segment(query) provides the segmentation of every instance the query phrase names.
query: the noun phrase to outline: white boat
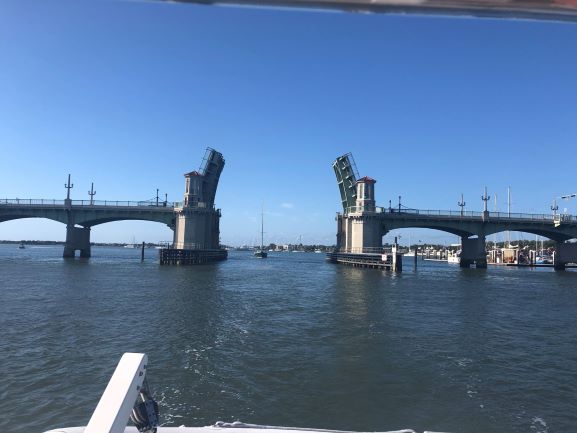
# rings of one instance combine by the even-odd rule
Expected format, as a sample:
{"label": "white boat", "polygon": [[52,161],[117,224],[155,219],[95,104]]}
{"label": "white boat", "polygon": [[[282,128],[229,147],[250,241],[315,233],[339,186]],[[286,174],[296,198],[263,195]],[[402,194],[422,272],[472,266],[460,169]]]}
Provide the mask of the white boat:
{"label": "white boat", "polygon": [[[235,433],[264,433],[260,431],[265,429],[267,433],[341,433],[333,430],[282,427],[251,424],[236,422],[231,423],[217,422],[213,425],[204,427],[167,427],[159,426],[160,420],[157,403],[153,399],[145,381],[148,359],[146,354],[138,353],[125,353],[120,360],[86,427],[68,427],[51,430],[45,433],[132,433],[145,432],[168,433],[218,433],[233,429]],[[410,429],[404,429],[379,433],[417,433]],[[127,426],[130,419],[135,426]]]}
{"label": "white boat", "polygon": [[137,246],[136,241],[135,243],[135,238],[133,237],[132,243],[126,244],[125,243],[124,248],[136,248]]}
{"label": "white boat", "polygon": [[535,260],[535,264],[553,264],[553,258],[551,255],[544,253],[537,255]]}
{"label": "white boat", "polygon": [[461,251],[456,251],[458,252],[449,252],[449,254],[447,256],[447,262],[449,263],[458,264],[460,263],[460,259]]}

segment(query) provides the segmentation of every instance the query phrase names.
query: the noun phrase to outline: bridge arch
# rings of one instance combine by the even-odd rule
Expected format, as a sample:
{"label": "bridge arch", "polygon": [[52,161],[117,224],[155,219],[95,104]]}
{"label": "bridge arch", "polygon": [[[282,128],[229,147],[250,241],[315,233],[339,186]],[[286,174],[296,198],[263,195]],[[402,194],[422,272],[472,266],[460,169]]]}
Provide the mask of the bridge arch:
{"label": "bridge arch", "polygon": [[0,215],[0,223],[10,221],[22,219],[29,219],[33,218],[46,219],[65,224],[67,224],[67,220],[64,215],[50,214],[45,215],[37,214],[30,214],[24,212],[15,214],[7,215]]}
{"label": "bridge arch", "polygon": [[[81,226],[85,228],[88,228],[111,222],[122,221],[146,221],[164,224],[174,231],[174,218],[165,218],[164,221],[160,221],[159,218],[144,214],[142,215],[100,218],[96,219],[75,221],[75,225]],[[0,217],[0,223],[22,219],[33,219],[31,218],[47,219],[64,224],[68,224],[67,218],[61,214],[47,215],[45,216],[33,214],[31,215],[23,213],[14,215]]]}
{"label": "bridge arch", "polygon": [[477,236],[480,234],[470,229],[468,230],[440,223],[432,222],[415,221],[409,224],[403,223],[399,223],[395,221],[383,221],[382,228],[382,233],[384,237],[389,231],[399,229],[409,229],[411,228],[428,229],[445,232],[454,235],[461,237],[466,237]]}
{"label": "bridge arch", "polygon": [[5,240],[40,240],[54,242],[62,241],[62,230],[63,226],[61,221],[42,217],[23,217],[21,218],[5,220],[0,221],[0,239]]}
{"label": "bridge arch", "polygon": [[485,234],[487,236],[509,232],[515,232],[531,234],[543,237],[558,242],[563,242],[575,238],[575,236],[571,236],[570,234],[554,231],[545,227],[541,228],[517,226],[517,225],[512,228],[498,228],[496,227],[493,229],[490,228],[486,229]]}

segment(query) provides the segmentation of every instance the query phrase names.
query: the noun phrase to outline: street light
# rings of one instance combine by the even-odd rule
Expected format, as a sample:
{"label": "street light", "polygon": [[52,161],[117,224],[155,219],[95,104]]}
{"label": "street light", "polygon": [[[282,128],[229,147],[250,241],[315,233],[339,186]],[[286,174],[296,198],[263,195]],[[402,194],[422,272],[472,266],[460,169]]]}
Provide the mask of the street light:
{"label": "street light", "polygon": [[555,197],[551,209],[553,211],[554,223],[556,227],[560,225],[561,221],[561,215],[557,215],[557,212],[559,208],[557,204],[557,199],[568,200],[573,199],[571,198],[577,197],[577,193],[573,193],[571,194],[564,195],[557,197]]}
{"label": "street light", "polygon": [[458,202],[458,205],[461,209],[460,213],[461,217],[463,216],[464,208],[466,204],[465,200],[464,202],[463,194],[461,194],[461,200],[462,201]]}

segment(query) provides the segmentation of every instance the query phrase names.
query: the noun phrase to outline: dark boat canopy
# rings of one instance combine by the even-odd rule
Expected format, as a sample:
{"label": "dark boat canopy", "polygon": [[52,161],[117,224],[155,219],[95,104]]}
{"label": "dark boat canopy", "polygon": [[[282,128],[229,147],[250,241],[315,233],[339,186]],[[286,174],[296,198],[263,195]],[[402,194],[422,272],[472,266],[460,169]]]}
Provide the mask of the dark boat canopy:
{"label": "dark boat canopy", "polygon": [[217,0],[213,1],[199,0],[156,0],[163,1],[212,5],[210,4],[274,7],[283,7],[339,10],[349,12],[400,13],[406,13],[430,15],[448,15],[482,17],[569,21],[577,21],[577,0]]}

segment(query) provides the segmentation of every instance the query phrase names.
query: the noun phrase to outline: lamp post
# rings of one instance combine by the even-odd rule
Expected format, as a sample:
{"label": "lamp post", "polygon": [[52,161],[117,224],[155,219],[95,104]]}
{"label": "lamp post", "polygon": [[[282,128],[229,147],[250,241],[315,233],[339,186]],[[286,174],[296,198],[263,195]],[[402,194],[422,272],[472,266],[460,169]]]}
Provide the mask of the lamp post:
{"label": "lamp post", "polygon": [[568,194],[564,195],[554,198],[553,205],[552,204],[551,209],[553,212],[554,222],[555,226],[559,225],[561,221],[561,215],[557,215],[557,212],[559,208],[557,204],[557,199],[567,200],[567,201],[575,197],[577,197],[577,193],[571,193],[573,194]]}
{"label": "lamp post", "polygon": [[554,198],[553,203],[554,204],[550,207],[553,212],[553,216],[555,220],[556,218],[556,214],[559,208],[557,204],[557,198]]}
{"label": "lamp post", "polygon": [[483,217],[482,216],[483,221],[485,221],[489,218],[489,214],[487,204],[490,198],[490,197],[487,193],[487,188],[486,186],[484,190],[484,194],[481,198],[483,201],[484,202],[484,206]]}
{"label": "lamp post", "polygon": [[93,188],[93,183],[91,183],[91,189],[88,193],[90,197],[90,205],[93,205],[94,203],[93,197],[96,193]]}
{"label": "lamp post", "polygon": [[69,173],[68,175],[68,179],[67,184],[64,185],[67,190],[67,196],[66,200],[70,200],[70,188],[71,190],[74,186],[74,184],[71,184],[71,178]]}
{"label": "lamp post", "polygon": [[460,213],[461,217],[463,216],[464,212],[464,207],[466,204],[463,197],[463,192],[461,195],[461,200],[462,201],[458,202],[458,206],[461,208]]}
{"label": "lamp post", "polygon": [[484,212],[488,212],[487,203],[489,199],[490,201],[490,196],[488,196],[487,191],[487,187],[485,187],[484,194],[481,198],[483,200],[484,204]]}

